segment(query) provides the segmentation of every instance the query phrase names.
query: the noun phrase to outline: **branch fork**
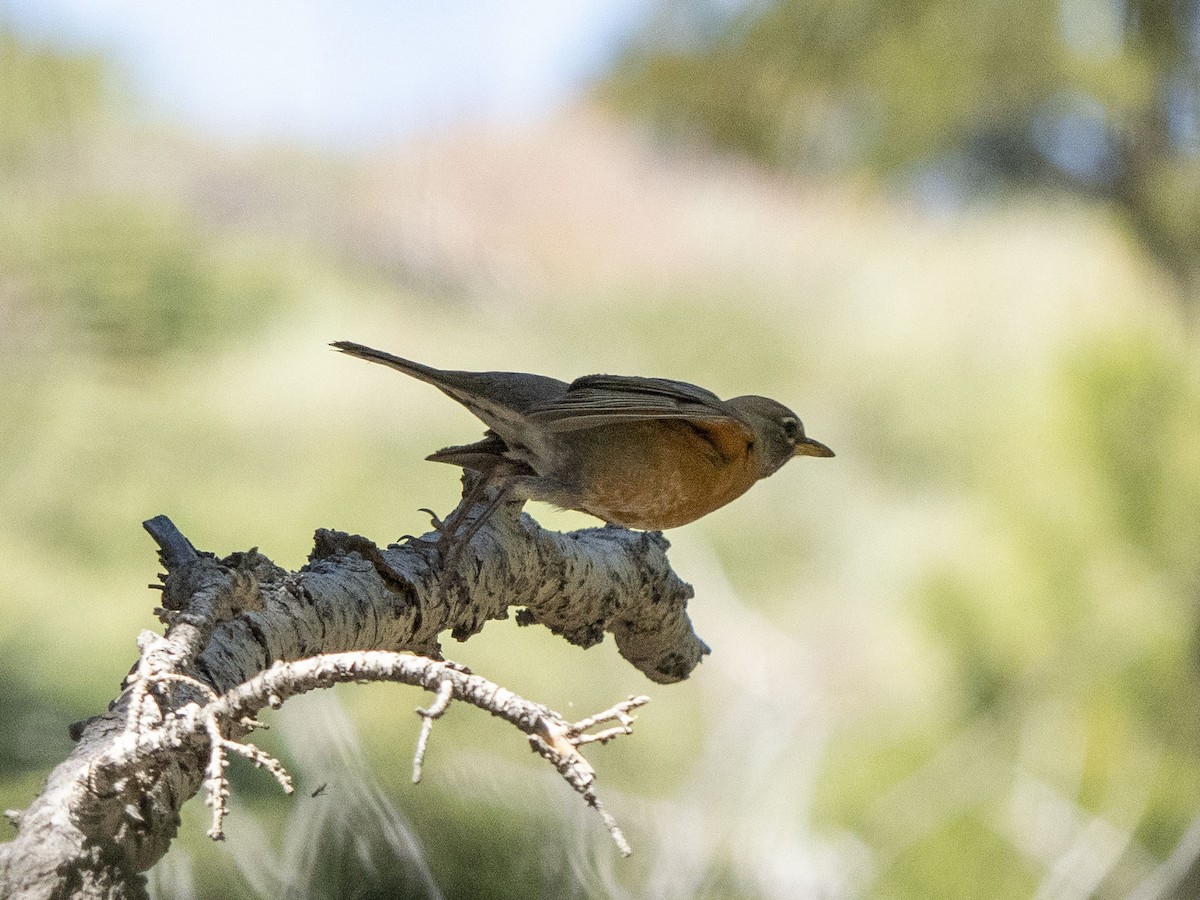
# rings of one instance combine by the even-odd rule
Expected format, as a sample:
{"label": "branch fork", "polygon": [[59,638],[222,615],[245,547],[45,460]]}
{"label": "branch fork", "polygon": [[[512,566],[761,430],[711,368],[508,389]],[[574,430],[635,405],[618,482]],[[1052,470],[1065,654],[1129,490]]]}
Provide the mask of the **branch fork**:
{"label": "branch fork", "polygon": [[[210,700],[203,704],[189,703],[161,725],[149,730],[142,728],[143,719],[130,717],[126,732],[135,739],[132,748],[113,755],[106,762],[111,775],[136,768],[142,754],[169,743],[175,745],[202,735],[209,746],[203,786],[212,815],[208,836],[221,841],[230,792],[227,774],[230,754],[239,755],[271,773],[285,793],[293,793],[293,782],[280,761],[251,743],[238,741],[225,735],[232,722],[247,731],[261,725],[252,717],[264,707],[280,705],[288,697],[341,682],[390,681],[420,686],[436,695],[428,708],[416,710],[423,720],[413,760],[414,783],[418,781],[432,726],[456,698],[505,719],[527,733],[533,749],[553,764],[560,774],[601,816],[620,851],[626,856],[632,852],[621,831],[594,792],[595,771],[577,749],[586,743],[603,743],[633,731],[631,710],[649,702],[649,696],[631,697],[607,710],[572,724],[544,706],[520,697],[454,663],[415,656],[375,651],[320,655],[296,662],[281,662],[221,696],[206,688]],[[620,724],[598,733],[587,733],[588,728],[614,720]]]}
{"label": "branch fork", "polygon": [[288,573],[254,550],[219,559],[198,550],[163,515],[144,523],[160,549],[163,635],[144,631],[138,638],[139,658],[110,710],[71,727],[77,748],[51,774],[28,810],[4,813],[19,834],[0,846],[0,895],[18,900],[59,896],[68,872],[71,896],[145,898],[144,872],[166,853],[178,827],[180,806],[199,791],[211,809],[210,836],[221,840],[230,792],[229,759],[237,755],[270,772],[285,792],[292,792],[292,780],[278,760],[243,737],[259,725],[257,713],[302,692],[346,682],[392,681],[419,687],[433,696],[417,713],[422,721],[413,756],[413,781],[419,781],[434,723],[458,700],[511,722],[601,817],[622,854],[630,846],[595,792],[596,773],[580,748],[631,733],[635,710],[649,699],[633,696],[577,723],[440,657],[440,636],[466,639],[519,604],[518,624],[539,624],[585,649],[611,633],[622,656],[654,682],[669,683],[686,678],[709,650],[693,630],[685,609],[693,591],[671,571],[662,535],[605,527],[564,534],[545,531],[514,504],[501,504],[462,551],[459,591],[451,604],[445,601],[435,554],[397,544],[382,549],[365,537],[319,529],[307,566]]}

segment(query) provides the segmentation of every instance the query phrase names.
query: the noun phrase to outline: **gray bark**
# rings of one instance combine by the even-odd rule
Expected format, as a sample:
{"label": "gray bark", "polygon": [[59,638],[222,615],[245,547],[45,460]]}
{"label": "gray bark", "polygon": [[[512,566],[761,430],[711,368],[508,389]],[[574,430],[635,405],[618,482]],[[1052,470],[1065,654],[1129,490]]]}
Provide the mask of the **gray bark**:
{"label": "gray bark", "polygon": [[[204,784],[212,746],[203,731],[163,728],[263,673],[273,663],[347,651],[405,651],[440,659],[439,635],[446,631],[463,641],[517,605],[521,624],[542,624],[571,642],[587,648],[611,632],[623,657],[654,681],[667,684],[687,677],[708,650],[693,631],[685,609],[692,592],[670,569],[663,536],[605,527],[563,534],[543,530],[515,504],[506,504],[489,519],[458,558],[453,577],[443,578],[430,534],[420,541],[380,548],[366,538],[320,529],[308,564],[293,574],[253,550],[220,559],[196,551],[164,516],[146,522],[164,564],[162,621],[168,626],[165,636],[145,633],[138,641],[143,653],[121,696],[102,714],[76,726],[77,747],[54,771],[28,809],[8,816],[19,830],[14,840],[0,846],[0,896],[11,898],[145,898],[144,872],[166,853],[179,825],[179,810]],[[237,739],[247,728],[232,720],[225,737]]]}

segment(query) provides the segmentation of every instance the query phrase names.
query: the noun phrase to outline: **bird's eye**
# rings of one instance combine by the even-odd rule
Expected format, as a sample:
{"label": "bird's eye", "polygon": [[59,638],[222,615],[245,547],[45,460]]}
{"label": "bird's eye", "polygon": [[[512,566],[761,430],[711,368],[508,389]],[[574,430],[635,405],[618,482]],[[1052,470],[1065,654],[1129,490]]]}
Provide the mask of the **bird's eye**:
{"label": "bird's eye", "polygon": [[791,417],[786,417],[781,420],[781,424],[785,435],[791,442],[795,440],[802,435],[802,429],[799,420]]}

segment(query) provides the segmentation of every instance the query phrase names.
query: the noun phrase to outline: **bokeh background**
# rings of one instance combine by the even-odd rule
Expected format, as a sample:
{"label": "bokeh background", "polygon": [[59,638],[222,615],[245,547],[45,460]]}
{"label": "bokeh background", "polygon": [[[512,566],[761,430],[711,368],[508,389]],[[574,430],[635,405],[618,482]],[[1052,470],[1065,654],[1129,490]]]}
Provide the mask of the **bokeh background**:
{"label": "bokeh background", "polygon": [[[317,526],[389,540],[427,525],[417,507],[452,508],[456,473],[421,461],[430,450],[476,436],[479,423],[430,388],[329,352],[327,341],[350,338],[445,367],[660,375],[694,381],[725,395],[760,392],[788,402],[838,458],[799,461],[731,506],[670,535],[676,569],[697,587],[692,616],[715,652],[685,685],[652,687],[605,644],[586,652],[505,621],[446,653],[520,693],[582,716],[630,693],[652,693],[634,737],[591,752],[602,792],[637,851],[622,861],[597,821],[509,728],[459,707],[436,730],[422,785],[407,783],[421,695],[391,686],[355,687],[288,703],[265,738],[299,777],[298,795],[282,799],[268,776],[234,762],[235,804],[223,846],[206,841],[204,806],[189,803],[178,842],[152,875],[156,897],[1193,898],[1200,895],[1200,346],[1200,4],[1191,0],[808,0],[438,3],[135,3],[128,0],[3,0],[0,24],[0,805],[22,808],[68,749],[67,724],[102,709],[135,656],[134,635],[153,624],[155,553],[139,522],[164,512],[201,548],[222,554],[255,546],[286,567],[302,566]],[[582,527],[586,517],[530,507],[547,526]]]}

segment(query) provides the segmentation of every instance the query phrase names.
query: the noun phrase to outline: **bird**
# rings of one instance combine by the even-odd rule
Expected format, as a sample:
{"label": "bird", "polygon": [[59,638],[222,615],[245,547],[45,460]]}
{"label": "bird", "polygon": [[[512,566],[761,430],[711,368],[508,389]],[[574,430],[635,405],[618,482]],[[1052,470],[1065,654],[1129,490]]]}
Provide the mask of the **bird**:
{"label": "bird", "polygon": [[329,346],[351,356],[386,366],[433,386],[468,409],[488,427],[483,438],[473,443],[443,448],[426,459],[455,465],[484,476],[476,482],[502,485],[494,505],[505,495],[546,502],[559,508],[587,513],[610,525],[639,530],[662,530],[685,525],[731,502],[796,456],[834,457],[831,448],[807,436],[800,418],[782,403],[754,394],[723,400],[706,389],[681,381],[642,376],[586,375],[569,383],[547,376],[514,372],[477,372],[438,369],[350,341],[336,341]]}

